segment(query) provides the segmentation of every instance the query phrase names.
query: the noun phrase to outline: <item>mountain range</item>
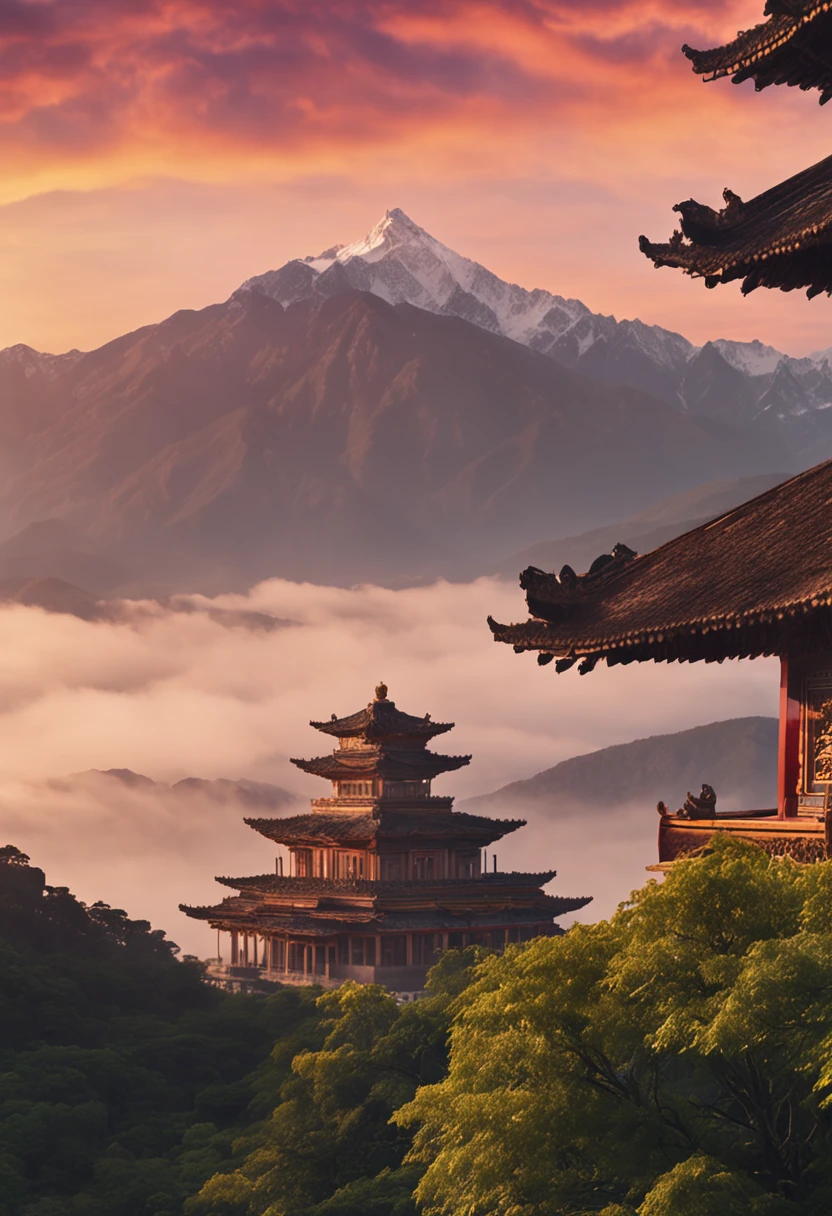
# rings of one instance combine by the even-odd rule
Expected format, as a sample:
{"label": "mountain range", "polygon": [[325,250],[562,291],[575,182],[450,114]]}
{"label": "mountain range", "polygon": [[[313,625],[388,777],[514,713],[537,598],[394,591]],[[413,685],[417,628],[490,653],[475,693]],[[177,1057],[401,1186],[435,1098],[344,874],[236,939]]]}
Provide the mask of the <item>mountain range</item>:
{"label": "mountain range", "polygon": [[609,815],[641,804],[646,817],[661,799],[672,809],[682,805],[688,790],[698,791],[704,781],[718,792],[718,810],[762,809],[776,805],[777,789],[778,723],[774,718],[750,717],[720,721],[678,732],[641,739],[573,757],[527,779],[517,781],[488,794],[462,801],[457,809],[479,814],[521,813],[537,820],[580,814],[586,816]]}
{"label": "mountain range", "polygon": [[[828,363],[824,354],[797,361],[756,343],[714,342],[698,348],[666,329],[594,314],[578,301],[516,287],[450,250],[394,209],[364,239],[251,278],[224,303],[176,314],[90,351],[47,356],[20,345],[0,351],[0,529],[13,537],[0,551],[0,577],[60,577],[99,590],[123,577],[210,590],[238,586],[269,575],[341,584],[370,579],[391,584],[485,572],[500,558],[552,536],[571,535],[638,514],[658,501],[708,483],[791,470],[826,453]],[[67,532],[48,559],[57,521]]]}
{"label": "mountain range", "polygon": [[369,291],[394,304],[407,302],[441,315],[455,316],[519,342],[599,382],[634,387],[688,412],[785,432],[798,455],[808,454],[814,440],[832,441],[832,421],[823,414],[832,404],[832,348],[797,359],[758,341],[742,342],[719,339],[697,346],[679,334],[656,325],[595,313],[580,301],[539,289],[529,290],[504,281],[483,266],[454,252],[418,226],[401,209],[392,209],[361,241],[333,248],[247,280],[244,286],[287,304],[310,298],[323,298],[349,290]]}
{"label": "mountain range", "polygon": [[610,552],[616,543],[624,542],[637,553],[644,554],[696,527],[720,516],[785,480],[786,473],[749,475],[728,480],[706,482],[692,490],[670,496],[629,517],[579,534],[542,541],[512,554],[489,566],[486,572],[511,580],[522,570],[531,565],[548,570],[558,570],[566,563],[576,570],[587,570],[597,556]]}

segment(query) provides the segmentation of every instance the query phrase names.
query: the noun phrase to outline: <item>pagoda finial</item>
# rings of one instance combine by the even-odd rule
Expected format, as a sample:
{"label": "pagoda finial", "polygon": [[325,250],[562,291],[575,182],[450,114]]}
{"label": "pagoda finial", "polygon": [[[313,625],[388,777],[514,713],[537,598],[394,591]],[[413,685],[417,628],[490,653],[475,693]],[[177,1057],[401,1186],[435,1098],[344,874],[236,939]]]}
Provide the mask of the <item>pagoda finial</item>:
{"label": "pagoda finial", "polygon": [[387,700],[388,689],[387,685],[382,681],[378,685],[375,690],[375,700]]}

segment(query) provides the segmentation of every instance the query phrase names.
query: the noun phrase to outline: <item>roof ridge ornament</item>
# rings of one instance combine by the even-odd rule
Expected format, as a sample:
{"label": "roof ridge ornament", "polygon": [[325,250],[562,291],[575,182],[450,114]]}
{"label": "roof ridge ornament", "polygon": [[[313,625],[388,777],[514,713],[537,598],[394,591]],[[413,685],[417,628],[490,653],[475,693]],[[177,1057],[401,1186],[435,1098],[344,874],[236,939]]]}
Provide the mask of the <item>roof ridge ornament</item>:
{"label": "roof ridge ornament", "polygon": [[554,622],[561,621],[588,596],[594,593],[611,579],[615,577],[639,555],[635,551],[619,541],[609,553],[599,555],[584,574],[577,574],[571,566],[565,564],[555,577],[536,567],[529,567],[520,574],[520,586],[526,592],[530,610],[533,615]]}
{"label": "roof ridge ornament", "polygon": [[375,690],[375,701],[383,701],[387,700],[388,694],[388,687],[382,680],[377,686]]}

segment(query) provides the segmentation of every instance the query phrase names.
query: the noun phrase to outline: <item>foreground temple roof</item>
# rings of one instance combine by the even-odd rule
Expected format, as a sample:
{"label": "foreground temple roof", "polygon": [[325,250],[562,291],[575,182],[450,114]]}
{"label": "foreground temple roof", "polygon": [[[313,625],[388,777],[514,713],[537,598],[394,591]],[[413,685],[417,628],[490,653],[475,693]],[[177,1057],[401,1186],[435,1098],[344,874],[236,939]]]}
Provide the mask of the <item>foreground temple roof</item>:
{"label": "foreground temple roof", "polygon": [[803,90],[816,89],[821,90],[820,103],[824,104],[832,95],[832,14],[827,3],[816,0],[768,0],[765,9],[768,20],[746,31],[741,31],[734,40],[723,46],[703,51],[684,46],[683,51],[691,61],[694,71],[710,80],[730,75],[737,84],[752,78],[758,91],[776,83],[797,86]]}
{"label": "foreground temple roof", "polygon": [[[691,199],[677,204],[674,210],[682,215],[680,228],[663,244],[640,237],[640,249],[658,267],[673,266],[694,277],[703,277],[708,287],[741,279],[744,295],[760,287],[788,290],[805,287],[810,298],[824,291],[832,295],[832,253],[829,246],[832,223],[832,158],[827,159],[746,202],[727,188],[723,194],[726,206],[718,211]],[[832,97],[832,13],[828,0],[769,0],[764,11],[770,20],[739,34],[730,44],[707,51],[682,48],[698,73],[710,80],[731,75],[736,83],[752,78],[758,90],[773,84],[795,85],[804,90],[819,89],[821,105]]]}
{"label": "foreground temple roof", "polygon": [[785,290],[807,287],[810,298],[824,291],[832,294],[832,156],[746,202],[726,190],[726,206],[718,212],[691,199],[673,207],[681,216],[680,228],[667,243],[653,243],[643,236],[639,238],[640,249],[657,267],[672,266],[696,277],[704,277],[708,287],[741,279],[745,295],[760,286]]}
{"label": "foreground temple roof", "polygon": [[557,670],[564,670],[581,658],[581,672],[589,671],[601,657],[610,665],[646,659],[693,661],[810,650],[830,636],[832,593],[832,461],[827,461],[645,555],[608,562],[597,574],[577,577],[567,568],[558,576],[530,567],[519,576],[533,620],[506,626],[488,618],[495,640],[513,645],[517,651],[539,650],[538,663],[558,658]]}
{"label": "foreground temple roof", "polygon": [[289,844],[358,846],[383,839],[399,840],[418,839],[470,839],[484,846],[526,825],[526,820],[502,820],[460,812],[442,811],[409,812],[380,810],[373,813],[342,812],[338,813],[315,812],[282,818],[246,818],[245,823],[275,842]]}

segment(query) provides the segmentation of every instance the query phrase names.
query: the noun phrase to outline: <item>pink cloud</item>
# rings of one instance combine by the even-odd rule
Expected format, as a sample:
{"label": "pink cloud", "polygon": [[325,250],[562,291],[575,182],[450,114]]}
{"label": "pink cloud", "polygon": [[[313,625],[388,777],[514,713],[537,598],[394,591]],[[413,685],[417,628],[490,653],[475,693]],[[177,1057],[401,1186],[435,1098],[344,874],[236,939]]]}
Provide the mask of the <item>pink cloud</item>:
{"label": "pink cloud", "polygon": [[195,140],[232,155],[237,147],[288,148],[335,139],[386,139],[410,124],[448,123],[472,104],[508,116],[550,117],[565,105],[573,115],[599,86],[615,91],[644,87],[643,71],[674,56],[683,37],[703,36],[708,24],[728,34],[748,3],[659,3],[655,0],[588,0],[578,8],[561,0],[458,0],[454,3],[354,0],[350,3],[243,0],[232,7],[218,0],[140,0],[114,5],[92,0],[71,4],[4,0],[0,11],[0,147],[21,158],[104,155],[152,140],[161,149]]}

